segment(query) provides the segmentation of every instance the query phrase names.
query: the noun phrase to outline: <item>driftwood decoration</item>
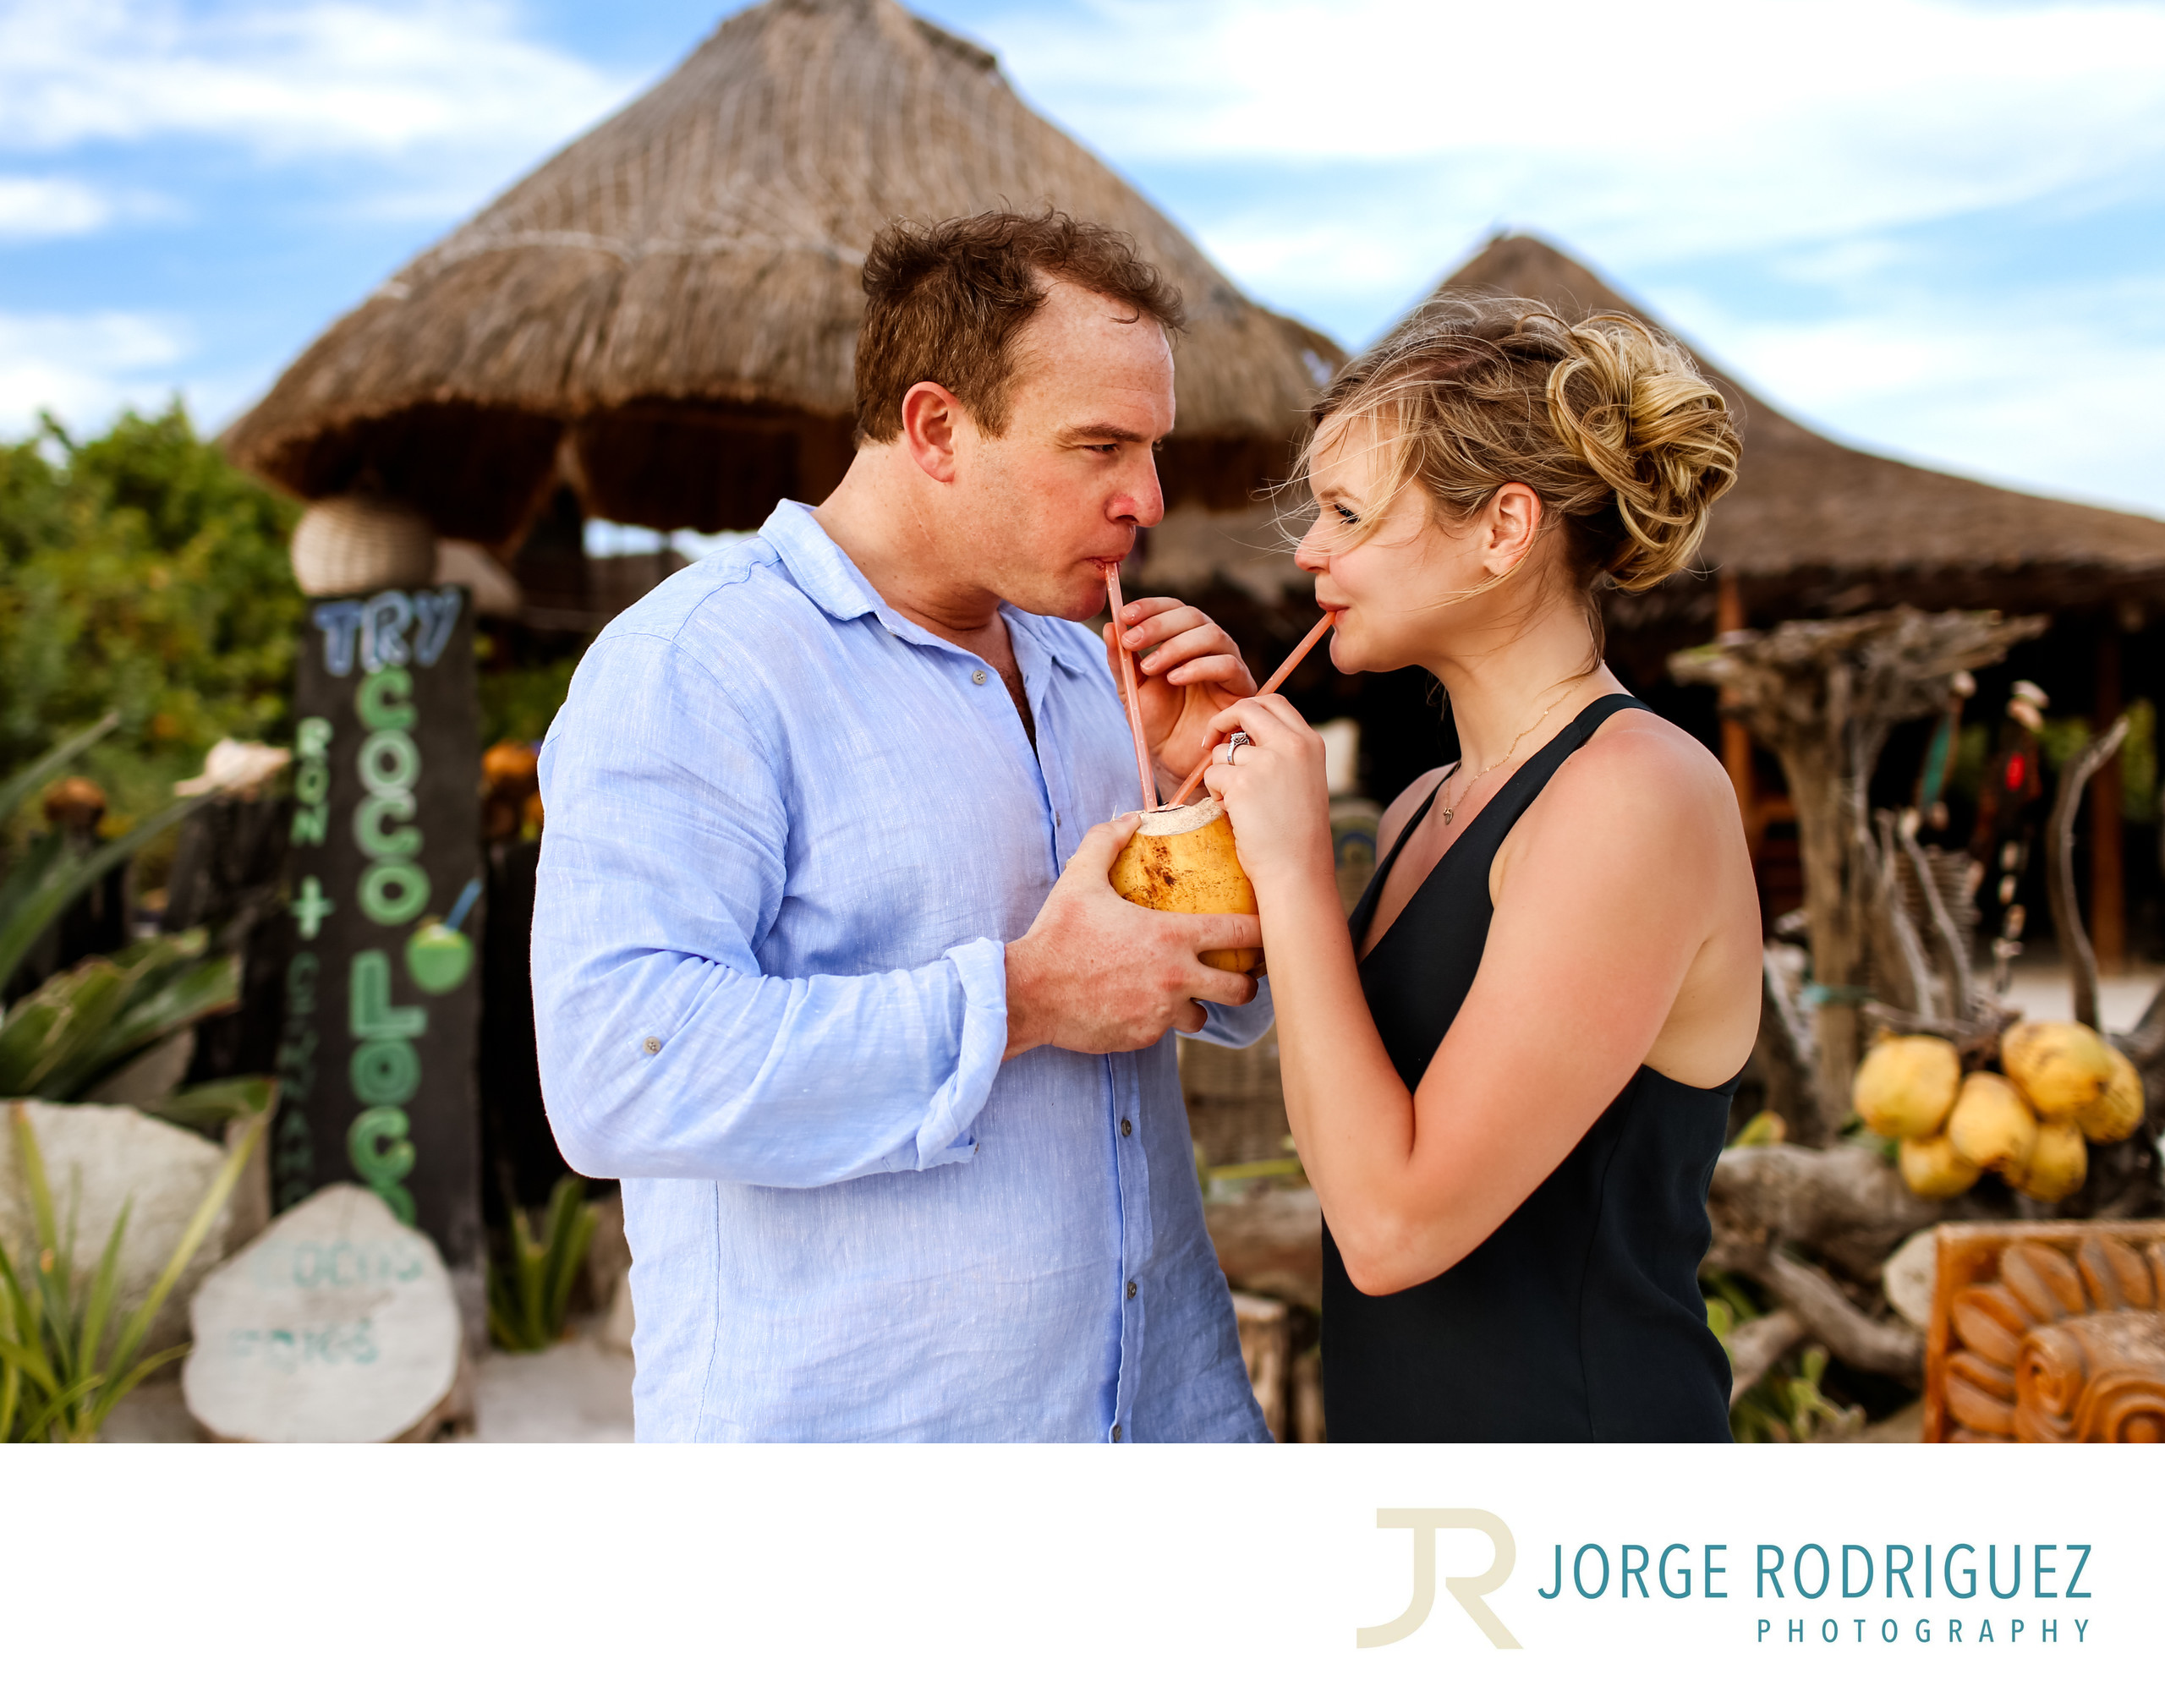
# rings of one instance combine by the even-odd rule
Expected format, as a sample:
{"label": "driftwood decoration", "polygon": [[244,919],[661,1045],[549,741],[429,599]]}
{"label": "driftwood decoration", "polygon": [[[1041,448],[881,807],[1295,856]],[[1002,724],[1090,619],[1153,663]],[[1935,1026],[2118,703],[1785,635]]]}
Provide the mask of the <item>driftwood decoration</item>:
{"label": "driftwood decoration", "polygon": [[2068,962],[2074,985],[2074,1010],[2075,1021],[2095,1030],[2099,1028],[2098,971],[2095,952],[2079,907],[2073,874],[2074,822],[2091,780],[2117,754],[2129,730],[2129,720],[2123,714],[2104,736],[2088,744],[2061,771],[2049,823],[2046,847],[2049,898],[2056,940]]}
{"label": "driftwood decoration", "polygon": [[[1798,1339],[1808,1335],[1852,1366],[1915,1380],[1922,1367],[1923,1338],[1906,1322],[1876,1314],[1877,1285],[1883,1261],[1906,1236],[1937,1219],[1941,1207],[1909,1194],[1893,1169],[1866,1148],[1846,1145],[1817,1152],[1788,1145],[1725,1151],[1717,1163],[1708,1202],[1715,1234],[1705,1266],[1749,1277],[1773,1297],[1800,1333],[1767,1353],[1752,1380]],[[1745,1350],[1732,1346],[1733,1365],[1740,1379],[1745,1376]],[[1755,1341],[1748,1349],[1753,1360],[1764,1350]]]}
{"label": "driftwood decoration", "polygon": [[1938,1240],[1938,1275],[1927,1345],[1923,1437],[1927,1442],[2165,1442],[2165,1222],[1942,1225]]}
{"label": "driftwood decoration", "polygon": [[1785,623],[1766,633],[1740,630],[1670,659],[1670,673],[1680,682],[1715,686],[1754,737],[1779,755],[1788,777],[1797,819],[1817,1008],[1817,1076],[1822,1115],[1838,1128],[1860,1051],[1859,987],[1869,961],[1883,982],[1899,987],[1870,993],[1905,1009],[1945,1006],[1928,991],[1931,948],[1921,940],[1902,905],[1895,860],[1910,857],[1896,826],[1874,826],[1866,802],[1869,780],[1888,736],[1897,724],[1943,710],[1955,673],[1997,663],[2012,646],[2043,631],[2044,617],[2005,619],[1994,612],[1921,612],[1906,608],[1838,620]]}

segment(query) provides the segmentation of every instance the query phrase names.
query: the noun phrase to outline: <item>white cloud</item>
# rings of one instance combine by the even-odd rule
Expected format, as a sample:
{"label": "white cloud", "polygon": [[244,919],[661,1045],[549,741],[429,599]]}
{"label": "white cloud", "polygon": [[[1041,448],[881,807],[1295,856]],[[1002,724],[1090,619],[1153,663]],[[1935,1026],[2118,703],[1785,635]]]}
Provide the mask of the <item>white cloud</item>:
{"label": "white cloud", "polygon": [[[981,26],[1027,98],[1121,165],[1180,185],[1190,227],[1247,288],[1356,341],[1372,337],[1499,225],[1548,233],[1624,284],[1772,400],[1843,435],[1990,479],[2165,512],[2165,452],[2156,403],[2165,375],[2164,277],[2098,288],[2045,288],[2082,271],[2079,255],[2041,258],[2033,276],[1972,282],[1941,225],[1963,220],[1973,236],[2042,216],[2116,215],[2153,230],[2165,179],[2165,6],[2137,3],[1932,0],[1525,0],[1505,10],[1426,0],[1085,0],[1081,14],[1015,8]],[[1779,293],[1647,290],[1634,280],[1679,281],[1713,260],[1787,287]],[[2157,275],[2165,255],[2146,237],[2134,265]]]}
{"label": "white cloud", "polygon": [[113,211],[107,199],[90,187],[72,179],[0,175],[0,242],[79,235],[98,229],[107,222]]}
{"label": "white cloud", "polygon": [[0,7],[0,137],[11,149],[57,151],[92,143],[136,143],[166,136],[230,140],[271,156],[353,155],[392,157],[418,149],[471,151],[492,174],[517,167],[597,118],[633,91],[628,85],[555,49],[523,38],[511,8],[491,0],[432,4],[402,0],[317,0],[287,5],[247,0],[210,12],[162,0],[20,0]]}
{"label": "white cloud", "polygon": [[[989,28],[1022,90],[1088,141],[1124,161],[1209,167],[1301,161],[1335,168],[1335,186],[1272,215],[1305,270],[1319,240],[1340,274],[1410,282],[1434,267],[1439,233],[1468,233],[1499,219],[1560,231],[1616,264],[1842,238],[2054,195],[2139,194],[2165,177],[2165,9],[2152,5],[2020,3],[1978,9],[1937,0],[1678,0],[1620,8],[1613,0],[1526,0],[1506,11],[1412,0],[1217,0],[1180,8],[1099,0],[1082,17],[1017,12]],[[1252,282],[1282,296],[1292,275],[1270,268]],[[1242,237],[1205,226],[1205,234],[1230,252]],[[1349,215],[1364,241],[1335,248]]]}
{"label": "white cloud", "polygon": [[0,434],[19,435],[33,424],[41,408],[72,427],[100,425],[126,402],[156,403],[178,383],[173,370],[190,352],[184,330],[166,318],[120,312],[75,315],[0,313]]}
{"label": "white cloud", "polygon": [[1900,291],[1823,320],[1757,318],[1696,296],[1666,293],[1658,307],[1715,359],[1777,406],[1848,441],[1887,448],[1901,457],[2025,489],[2165,514],[2165,458],[2159,457],[2156,404],[2165,386],[2165,278],[2080,291],[2008,292],[1981,303]]}

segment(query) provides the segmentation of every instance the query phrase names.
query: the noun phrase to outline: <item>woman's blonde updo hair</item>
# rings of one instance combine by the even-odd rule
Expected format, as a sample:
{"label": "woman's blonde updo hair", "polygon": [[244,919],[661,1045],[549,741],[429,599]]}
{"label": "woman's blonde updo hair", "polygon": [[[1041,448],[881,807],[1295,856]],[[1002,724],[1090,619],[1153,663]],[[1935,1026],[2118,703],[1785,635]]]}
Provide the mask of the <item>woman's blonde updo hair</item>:
{"label": "woman's blonde updo hair", "polygon": [[[1376,426],[1390,484],[1355,531],[1365,536],[1405,488],[1417,484],[1444,519],[1463,521],[1509,482],[1524,483],[1542,499],[1544,529],[1562,528],[1565,570],[1588,605],[1603,585],[1643,591],[1692,562],[1704,536],[1711,506],[1735,482],[1741,446],[1722,396],[1674,342],[1625,314],[1600,314],[1574,325],[1531,299],[1442,298],[1343,372],[1313,409],[1313,421],[1367,419]],[[1313,435],[1301,474],[1315,452]]]}

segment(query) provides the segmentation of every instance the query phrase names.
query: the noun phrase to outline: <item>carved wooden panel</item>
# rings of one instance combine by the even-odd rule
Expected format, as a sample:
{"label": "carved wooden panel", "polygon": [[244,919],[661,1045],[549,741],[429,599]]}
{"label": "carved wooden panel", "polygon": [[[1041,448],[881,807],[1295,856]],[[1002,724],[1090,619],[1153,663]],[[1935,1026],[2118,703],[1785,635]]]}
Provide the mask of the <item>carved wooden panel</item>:
{"label": "carved wooden panel", "polygon": [[1927,1348],[1923,1439],[1928,1442],[2165,1442],[2165,1222],[1943,1224],[1938,1229],[1936,1286]]}

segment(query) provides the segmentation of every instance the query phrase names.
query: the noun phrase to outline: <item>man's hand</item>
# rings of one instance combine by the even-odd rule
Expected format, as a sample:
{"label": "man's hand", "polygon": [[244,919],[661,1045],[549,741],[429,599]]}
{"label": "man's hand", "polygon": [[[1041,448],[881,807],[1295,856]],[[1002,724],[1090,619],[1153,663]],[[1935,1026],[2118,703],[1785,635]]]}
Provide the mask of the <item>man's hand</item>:
{"label": "man's hand", "polygon": [[1081,843],[1025,936],[1006,945],[1007,1059],[1044,1043],[1091,1054],[1147,1048],[1172,1028],[1192,1033],[1206,1023],[1203,1001],[1239,1006],[1252,999],[1258,988],[1254,978],[1203,966],[1198,956],[1212,950],[1260,947],[1260,922],[1249,914],[1193,915],[1156,911],[1127,902],[1109,886],[1109,869],[1135,830],[1139,815],[1131,814],[1092,829]]}
{"label": "man's hand", "polygon": [[[1255,692],[1255,682],[1231,638],[1203,611],[1170,597],[1148,597],[1128,602],[1123,612],[1130,652],[1138,656],[1138,691],[1145,737],[1158,768],[1161,790],[1176,786],[1200,761],[1214,740],[1209,723],[1216,714]],[[1115,686],[1121,681],[1112,625],[1108,622],[1104,637]]]}

